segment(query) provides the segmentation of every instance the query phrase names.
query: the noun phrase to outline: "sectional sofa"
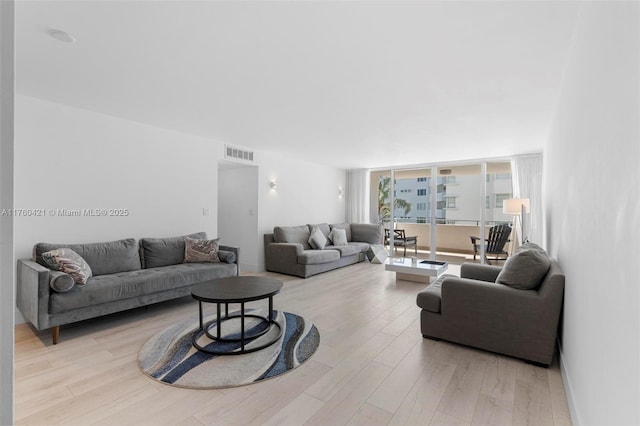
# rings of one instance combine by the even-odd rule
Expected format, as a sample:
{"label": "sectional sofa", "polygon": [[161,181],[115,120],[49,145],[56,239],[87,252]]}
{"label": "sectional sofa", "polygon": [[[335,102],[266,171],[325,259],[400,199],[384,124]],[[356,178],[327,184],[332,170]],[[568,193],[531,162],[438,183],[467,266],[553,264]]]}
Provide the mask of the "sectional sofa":
{"label": "sectional sofa", "polygon": [[[25,318],[38,330],[52,329],[53,344],[57,344],[60,326],[66,324],[189,295],[191,285],[217,278],[239,275],[238,261],[239,251],[237,247],[219,246],[220,263],[184,263],[186,237],[202,240],[207,238],[205,232],[185,236],[166,238],[144,238],[138,241],[132,238],[115,241],[85,244],[62,244],[40,243],[34,246],[32,259],[19,259],[17,266],[17,306]],[[73,279],[66,274],[49,268],[43,258],[44,253],[61,248],[69,248],[81,256],[91,268],[92,275],[84,285],[74,285]]]}
{"label": "sectional sofa", "polygon": [[[266,270],[305,278],[314,275],[363,261],[370,246],[382,244],[384,233],[382,225],[374,224],[341,223],[337,224],[320,223],[295,226],[275,226],[273,233],[264,234],[265,264]],[[327,243],[322,248],[312,247],[311,236],[315,229],[322,233]],[[346,235],[346,240],[336,244],[331,239],[333,229],[343,230]]]}

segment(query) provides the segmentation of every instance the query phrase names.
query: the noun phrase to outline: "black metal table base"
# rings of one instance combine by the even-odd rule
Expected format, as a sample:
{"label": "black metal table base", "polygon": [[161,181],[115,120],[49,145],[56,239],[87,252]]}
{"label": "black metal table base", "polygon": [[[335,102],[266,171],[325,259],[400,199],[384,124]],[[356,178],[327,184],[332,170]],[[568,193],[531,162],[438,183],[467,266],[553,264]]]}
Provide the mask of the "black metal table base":
{"label": "black metal table base", "polygon": [[[223,318],[221,315],[221,303],[217,303],[217,312],[216,321],[214,321],[206,327],[203,325],[203,316],[202,301],[199,301],[199,320],[200,330],[203,330],[205,335],[214,342],[223,342],[240,343],[240,349],[236,350],[226,351],[212,350],[201,345],[196,341],[203,335],[199,333],[194,334],[192,341],[192,345],[198,350],[202,352],[214,355],[239,355],[254,352],[263,349],[276,343],[282,335],[282,327],[273,317],[273,306],[272,297],[269,297],[269,305],[268,318],[259,315],[246,313],[244,303],[241,303],[241,309],[240,314],[229,315],[228,310],[228,303],[225,303],[225,314]],[[228,338],[222,337],[221,332],[223,322],[240,317],[240,338]],[[264,330],[248,335],[245,331],[245,317],[258,318],[267,324]],[[270,332],[274,326],[278,327],[278,334],[268,341],[258,346],[254,346],[247,349],[246,345],[255,339]],[[214,325],[216,326],[216,335],[214,336],[209,332]]]}

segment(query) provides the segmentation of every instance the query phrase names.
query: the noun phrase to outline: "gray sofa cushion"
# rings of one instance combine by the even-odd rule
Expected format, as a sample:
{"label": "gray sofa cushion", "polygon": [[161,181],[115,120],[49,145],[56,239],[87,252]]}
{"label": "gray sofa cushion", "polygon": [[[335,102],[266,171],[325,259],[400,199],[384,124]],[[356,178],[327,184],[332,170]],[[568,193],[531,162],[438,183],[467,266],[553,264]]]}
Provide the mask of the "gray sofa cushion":
{"label": "gray sofa cushion", "polygon": [[274,227],[274,241],[277,243],[294,243],[301,244],[305,250],[312,249],[308,241],[310,234],[310,229],[306,224],[301,226],[296,226],[284,227],[278,226]]}
{"label": "gray sofa cushion", "polygon": [[190,235],[166,238],[144,238],[140,240],[140,245],[144,260],[143,264],[145,269],[184,263],[185,241],[186,237],[194,239],[206,239],[207,237],[205,232],[190,234]]}
{"label": "gray sofa cushion", "polygon": [[[174,265],[176,270],[184,277],[188,284],[200,283],[218,278],[233,276],[237,275],[237,265],[224,262],[219,263],[194,263],[178,265]],[[160,270],[165,268],[156,268]]]}
{"label": "gray sofa cushion", "polygon": [[137,270],[141,269],[140,257],[138,251],[138,246],[135,239],[131,238],[109,242],[81,244],[63,244],[39,243],[34,246],[34,260],[41,265],[46,266],[41,256],[45,252],[59,248],[70,248],[83,258],[90,267],[94,276]]}
{"label": "gray sofa cushion", "polygon": [[538,287],[544,278],[550,268],[551,262],[545,251],[535,249],[518,251],[507,259],[501,271],[496,278],[496,283],[504,284],[516,289],[527,290],[534,289]]}
{"label": "gray sofa cushion", "polygon": [[330,226],[332,230],[336,228],[339,229],[345,229],[348,243],[349,242],[353,240],[352,239],[351,224],[347,223],[337,223],[339,224],[334,224],[330,225]]}
{"label": "gray sofa cushion", "polygon": [[59,313],[81,308],[143,295],[183,286],[186,282],[184,277],[177,271],[147,269],[137,271],[98,276],[91,278],[86,286],[77,286],[65,293],[55,293],[50,296],[50,313]]}
{"label": "gray sofa cushion", "polygon": [[356,249],[356,251],[363,253],[366,253],[370,246],[370,244],[368,243],[361,242],[357,242],[353,241],[355,242],[349,242],[347,246],[352,247]]}
{"label": "gray sofa cushion", "polygon": [[340,259],[340,253],[336,250],[304,250],[302,254],[297,256],[298,263],[307,265],[320,264],[336,261]]}
{"label": "gray sofa cushion", "polygon": [[351,239],[348,241],[361,242],[365,242],[371,244],[382,244],[383,240],[383,228],[381,225],[371,224],[360,224],[353,223],[351,226]]}
{"label": "gray sofa cushion", "polygon": [[236,265],[224,263],[189,263],[140,270],[92,277],[86,286],[74,286],[71,290],[64,293],[53,293],[50,297],[49,313],[57,313],[66,312],[71,310],[145,295],[181,287],[202,282],[221,277],[235,275]]}
{"label": "gray sofa cushion", "polygon": [[349,243],[349,245],[343,246],[335,246],[331,245],[325,246],[325,250],[336,250],[340,252],[341,256],[347,256],[354,255],[360,253],[360,248],[351,244],[353,243]]}

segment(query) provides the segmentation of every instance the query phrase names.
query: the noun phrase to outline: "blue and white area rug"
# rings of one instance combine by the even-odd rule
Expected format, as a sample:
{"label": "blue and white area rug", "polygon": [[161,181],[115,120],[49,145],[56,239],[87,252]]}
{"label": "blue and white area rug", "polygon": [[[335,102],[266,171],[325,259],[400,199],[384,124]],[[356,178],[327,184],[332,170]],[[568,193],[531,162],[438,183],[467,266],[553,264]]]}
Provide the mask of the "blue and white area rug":
{"label": "blue and white area rug", "polygon": [[[285,311],[274,311],[277,322],[282,326],[282,334],[276,343],[258,351],[239,355],[212,355],[198,351],[192,345],[192,338],[196,333],[198,343],[210,350],[214,351],[239,349],[239,343],[213,342],[200,330],[197,315],[174,325],[158,333],[149,339],[139,352],[138,363],[141,370],[150,377],[163,383],[179,387],[202,389],[222,388],[246,385],[283,374],[299,366],[309,359],[317,350],[320,340],[319,332],[313,324],[300,316]],[[233,319],[222,322],[223,337],[239,336],[240,319]],[[246,349],[263,344],[277,336],[278,328],[274,326],[269,332],[245,344]],[[245,330],[252,335],[266,327],[264,322],[248,316],[245,321]],[[215,315],[205,318],[205,325],[215,322]],[[258,310],[250,313],[266,316],[266,310]],[[215,326],[211,333],[215,335]]]}

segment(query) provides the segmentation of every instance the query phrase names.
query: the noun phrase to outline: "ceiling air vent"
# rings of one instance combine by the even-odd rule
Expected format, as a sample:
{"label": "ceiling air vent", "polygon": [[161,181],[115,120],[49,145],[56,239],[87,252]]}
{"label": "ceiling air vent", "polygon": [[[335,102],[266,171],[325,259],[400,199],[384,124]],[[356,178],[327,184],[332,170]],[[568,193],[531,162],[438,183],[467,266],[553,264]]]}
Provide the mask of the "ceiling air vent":
{"label": "ceiling air vent", "polygon": [[254,152],[240,148],[234,147],[233,146],[225,145],[225,152],[224,156],[228,159],[239,160],[251,162],[255,161],[254,160]]}
{"label": "ceiling air vent", "polygon": [[443,175],[450,175],[452,172],[452,170],[450,169],[440,169],[440,174]]}

